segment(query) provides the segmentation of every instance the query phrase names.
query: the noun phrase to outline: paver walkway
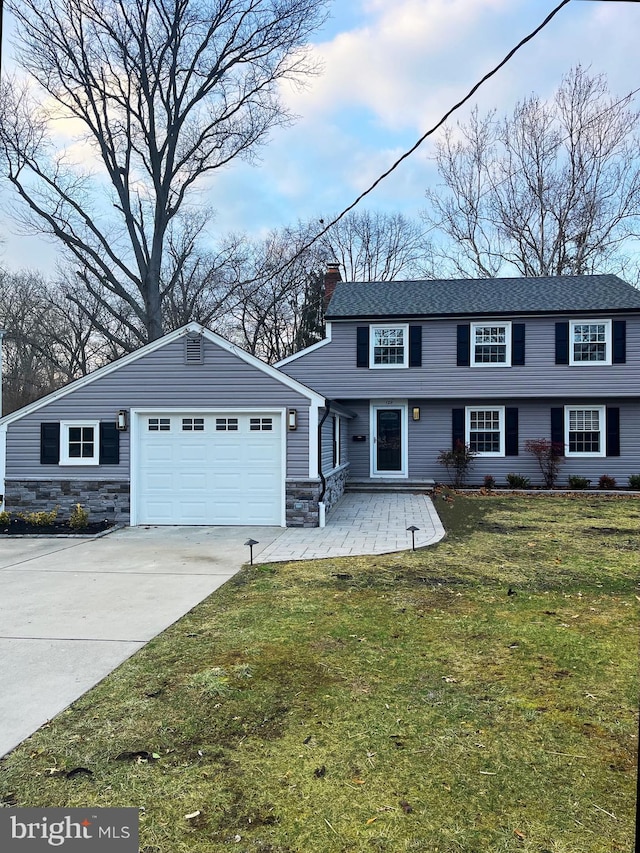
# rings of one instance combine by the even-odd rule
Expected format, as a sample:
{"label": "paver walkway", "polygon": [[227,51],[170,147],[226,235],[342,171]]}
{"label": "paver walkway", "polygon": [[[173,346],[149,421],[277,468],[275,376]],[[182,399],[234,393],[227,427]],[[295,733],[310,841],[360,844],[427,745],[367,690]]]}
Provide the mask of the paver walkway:
{"label": "paver walkway", "polygon": [[415,535],[416,548],[436,543],[444,537],[445,532],[431,499],[425,494],[347,492],[328,516],[325,528],[288,528],[269,545],[253,561],[257,563],[298,560],[345,556],[388,553],[412,548],[412,535],[406,528],[413,526],[419,528]]}

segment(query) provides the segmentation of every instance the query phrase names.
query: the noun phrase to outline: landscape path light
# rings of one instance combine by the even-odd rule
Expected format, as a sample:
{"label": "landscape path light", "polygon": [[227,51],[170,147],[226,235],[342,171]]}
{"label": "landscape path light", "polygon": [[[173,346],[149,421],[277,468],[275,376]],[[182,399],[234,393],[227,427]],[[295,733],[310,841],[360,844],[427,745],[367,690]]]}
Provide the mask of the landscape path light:
{"label": "landscape path light", "polygon": [[258,541],[250,538],[244,543],[245,545],[250,547],[250,565],[253,565],[253,546],[260,543]]}

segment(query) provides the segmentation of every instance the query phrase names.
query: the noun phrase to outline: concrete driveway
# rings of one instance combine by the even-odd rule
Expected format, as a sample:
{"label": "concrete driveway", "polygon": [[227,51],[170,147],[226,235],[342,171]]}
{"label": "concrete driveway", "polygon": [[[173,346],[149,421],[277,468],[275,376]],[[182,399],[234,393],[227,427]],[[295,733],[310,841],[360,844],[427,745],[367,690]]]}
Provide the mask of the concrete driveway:
{"label": "concrete driveway", "polygon": [[441,540],[444,531],[430,499],[424,495],[371,495],[349,494],[333,510],[324,529],[221,527],[129,527],[97,539],[6,539],[0,542],[0,756],[5,754],[110,673],[117,666],[232,577],[249,558],[247,539],[255,539],[254,562],[264,562],[385,553],[411,547],[410,525],[417,526],[416,548]]}
{"label": "concrete driveway", "polygon": [[284,532],[281,528],[214,527],[198,528],[172,527],[154,528],[126,528],[99,539],[10,539],[0,542],[0,757],[105,677],[113,669],[229,579],[248,560],[249,549],[243,545],[249,537],[261,540],[254,550],[256,555]]}

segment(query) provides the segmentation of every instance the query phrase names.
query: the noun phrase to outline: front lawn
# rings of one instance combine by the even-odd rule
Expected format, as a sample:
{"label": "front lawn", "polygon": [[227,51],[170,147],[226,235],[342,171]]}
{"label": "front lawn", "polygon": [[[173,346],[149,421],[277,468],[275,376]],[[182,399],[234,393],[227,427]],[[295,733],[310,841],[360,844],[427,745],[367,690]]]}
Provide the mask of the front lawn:
{"label": "front lawn", "polygon": [[0,799],[8,806],[140,806],[141,850],[145,853],[332,853],[373,851],[595,853],[631,850],[634,826],[638,691],[637,577],[640,552],[640,499],[596,497],[457,496],[436,502],[449,536],[432,549],[381,556],[248,567],[0,763]]}

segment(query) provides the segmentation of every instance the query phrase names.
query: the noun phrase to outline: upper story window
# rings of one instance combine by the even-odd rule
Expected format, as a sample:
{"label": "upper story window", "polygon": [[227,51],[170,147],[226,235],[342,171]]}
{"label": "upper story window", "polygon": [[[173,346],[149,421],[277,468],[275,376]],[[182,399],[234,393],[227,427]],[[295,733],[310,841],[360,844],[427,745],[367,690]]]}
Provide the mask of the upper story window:
{"label": "upper story window", "polygon": [[370,366],[377,368],[403,368],[408,366],[408,326],[404,325],[371,326],[370,334]]}
{"label": "upper story window", "polygon": [[592,320],[588,321],[571,321],[569,328],[569,356],[571,365],[595,364],[608,365],[612,364],[611,324],[610,320]]}
{"label": "upper story window", "polygon": [[466,442],[472,451],[480,456],[505,456],[505,407],[497,407],[489,409],[478,409],[466,407]]}
{"label": "upper story window", "polygon": [[471,366],[511,366],[511,322],[502,324],[471,324]]}
{"label": "upper story window", "polygon": [[67,465],[99,465],[99,422],[62,422],[61,429],[60,464]]}

